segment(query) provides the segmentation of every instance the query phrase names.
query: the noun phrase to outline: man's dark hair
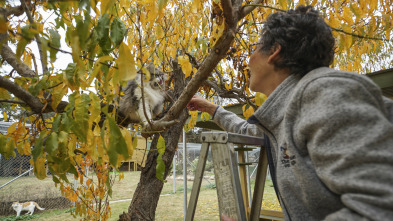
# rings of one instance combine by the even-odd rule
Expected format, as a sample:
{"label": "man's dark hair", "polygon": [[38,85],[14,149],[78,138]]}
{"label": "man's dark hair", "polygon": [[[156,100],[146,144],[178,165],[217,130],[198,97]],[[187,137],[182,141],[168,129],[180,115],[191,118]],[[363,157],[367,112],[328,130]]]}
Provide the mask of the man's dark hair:
{"label": "man's dark hair", "polygon": [[315,68],[322,67],[327,67],[333,62],[335,46],[335,41],[330,28],[319,14],[319,11],[315,10],[312,6],[299,6],[294,10],[289,10],[286,12],[278,12],[270,15],[264,23],[260,41],[262,52],[268,52],[278,44],[282,47],[280,54],[281,58],[274,64],[280,68],[290,68],[291,74],[299,74],[304,75]]}

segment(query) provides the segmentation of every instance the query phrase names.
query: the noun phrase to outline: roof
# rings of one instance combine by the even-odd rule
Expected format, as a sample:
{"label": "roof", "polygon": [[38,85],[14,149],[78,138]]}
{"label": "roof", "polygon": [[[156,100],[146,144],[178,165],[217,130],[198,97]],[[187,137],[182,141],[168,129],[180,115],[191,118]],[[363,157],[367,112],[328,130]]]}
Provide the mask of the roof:
{"label": "roof", "polygon": [[[0,121],[0,133],[2,134],[6,134],[8,129],[12,124],[17,123],[15,122],[8,122]],[[30,127],[30,124],[26,124],[25,126]]]}
{"label": "roof", "polygon": [[379,71],[366,74],[366,76],[370,77],[381,89],[383,94],[384,95],[393,99],[393,68],[389,68],[391,69],[381,70]]}

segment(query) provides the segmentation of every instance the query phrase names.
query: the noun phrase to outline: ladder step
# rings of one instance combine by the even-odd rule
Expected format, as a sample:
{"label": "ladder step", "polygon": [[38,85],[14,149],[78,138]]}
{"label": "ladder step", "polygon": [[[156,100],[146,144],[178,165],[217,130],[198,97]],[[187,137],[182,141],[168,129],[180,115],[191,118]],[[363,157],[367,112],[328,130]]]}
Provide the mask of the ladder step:
{"label": "ladder step", "polygon": [[246,162],[248,163],[238,163],[239,166],[249,165],[253,165],[255,163],[251,162]]}
{"label": "ladder step", "polygon": [[248,147],[238,147],[233,149],[236,151],[251,151],[255,149],[256,148]]}

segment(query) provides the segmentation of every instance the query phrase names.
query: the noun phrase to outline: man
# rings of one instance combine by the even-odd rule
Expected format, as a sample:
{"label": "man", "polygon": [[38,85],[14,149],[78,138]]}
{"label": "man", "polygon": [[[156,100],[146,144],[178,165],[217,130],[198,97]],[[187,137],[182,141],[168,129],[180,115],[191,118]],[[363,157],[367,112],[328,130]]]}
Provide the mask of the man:
{"label": "man", "polygon": [[333,70],[327,67],[332,63],[334,55],[334,39],[329,27],[311,6],[299,6],[296,10],[274,13],[266,19],[256,51],[251,55],[249,63],[250,72],[250,90],[265,93],[268,97],[264,104],[246,121],[198,96],[193,97],[187,107],[191,110],[197,110],[209,113],[220,127],[231,132],[264,137],[266,141],[266,146],[271,155],[269,162],[275,186],[286,220],[393,220],[393,101],[382,96],[379,88],[368,78],[357,74]]}

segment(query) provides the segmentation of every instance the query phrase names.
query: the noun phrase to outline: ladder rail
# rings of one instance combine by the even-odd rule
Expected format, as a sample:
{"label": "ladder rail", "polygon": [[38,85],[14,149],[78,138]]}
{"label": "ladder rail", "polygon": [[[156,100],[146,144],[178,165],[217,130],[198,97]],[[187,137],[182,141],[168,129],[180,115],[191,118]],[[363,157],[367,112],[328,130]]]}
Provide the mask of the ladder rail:
{"label": "ladder rail", "polygon": [[200,155],[197,166],[191,193],[188,207],[187,208],[185,221],[192,221],[194,217],[197,203],[199,197],[199,193],[201,186],[201,184],[203,179],[203,175],[208,155],[209,147],[209,143],[203,143],[201,149]]}

